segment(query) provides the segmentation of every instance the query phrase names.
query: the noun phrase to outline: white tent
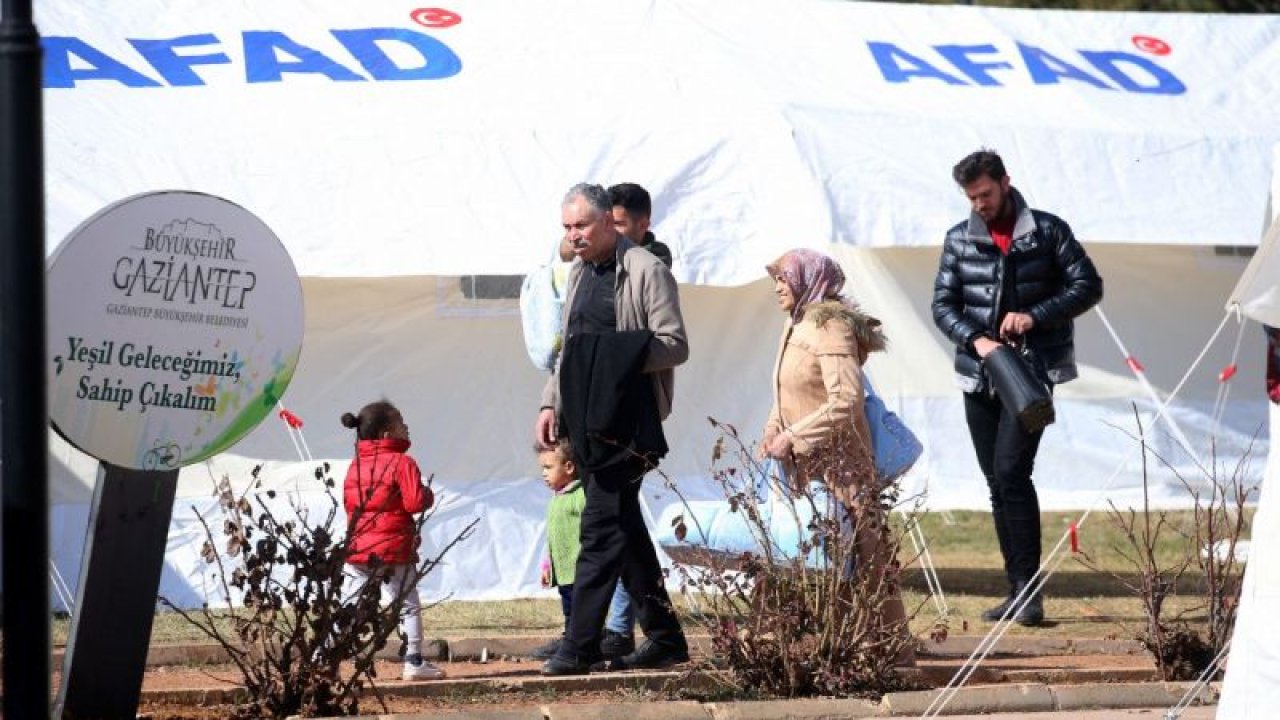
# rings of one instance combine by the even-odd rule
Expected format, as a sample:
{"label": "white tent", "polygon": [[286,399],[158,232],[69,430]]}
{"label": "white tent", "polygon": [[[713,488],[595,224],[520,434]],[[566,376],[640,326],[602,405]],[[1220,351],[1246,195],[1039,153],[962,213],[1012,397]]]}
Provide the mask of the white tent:
{"label": "white tent", "polygon": [[[907,481],[935,509],[986,506],[951,376],[949,346],[933,328],[927,307],[942,233],[968,211],[948,177],[951,163],[982,144],[999,148],[1030,203],[1068,218],[1106,277],[1105,314],[1162,395],[1172,390],[1219,323],[1221,304],[1247,261],[1235,249],[1255,246],[1266,215],[1280,71],[1280,18],[999,10],[802,0],[781,6],[759,0],[659,0],[644,2],[457,0],[445,11],[318,0],[207,3],[143,0],[128,5],[42,0],[35,9],[46,47],[49,247],[108,202],[148,189],[187,188],[227,197],[259,215],[283,239],[303,276],[308,315],[303,356],[284,403],[304,419],[308,445],[341,476],[352,441],[337,415],[386,394],[405,411],[423,469],[434,473],[445,501],[425,540],[430,548],[479,515],[480,529],[423,588],[430,597],[489,598],[535,595],[544,496],[529,447],[541,376],[525,359],[513,298],[486,299],[495,276],[522,273],[543,259],[559,233],[558,200],[574,181],[641,182],[655,196],[655,232],[674,249],[693,355],[679,373],[666,470],[691,497],[707,496],[713,416],[753,435],[767,408],[766,384],[779,322],[762,265],[792,246],[814,246],[841,257],[858,300],[886,321],[892,349],[870,363],[877,387],[924,440],[927,455]],[[1104,492],[1125,505],[1141,487],[1133,466],[1113,473],[1130,452],[1131,400],[1148,419],[1156,412],[1095,313],[1077,325],[1082,378],[1057,392],[1058,418],[1042,449],[1037,477],[1044,508],[1086,507]],[[161,592],[180,603],[200,603],[207,587],[192,506],[212,506],[209,478],[226,472],[239,482],[262,459],[269,481],[314,502],[316,489],[280,424],[269,420],[229,454],[183,472]],[[1240,453],[1266,421],[1265,403],[1252,392],[1234,392],[1216,422],[1217,372],[1231,362],[1236,334],[1232,324],[1179,395],[1171,415],[1196,449],[1216,430],[1220,454]],[[94,464],[54,439],[53,552],[63,576],[76,577]],[[1244,334],[1238,379],[1261,375],[1259,333]],[[1154,497],[1167,506],[1186,502],[1173,477],[1157,475]],[[651,479],[647,498],[655,514],[674,498]],[[1186,462],[1162,425],[1156,441],[1175,462]]]}
{"label": "white tent", "polygon": [[[1273,454],[1268,459],[1252,527],[1249,555],[1217,718],[1224,720],[1245,720],[1271,718],[1280,706],[1280,652],[1275,643],[1276,634],[1271,625],[1280,609],[1280,512],[1280,458]],[[1230,303],[1238,304],[1250,318],[1280,328],[1280,298],[1276,295],[1280,284],[1280,215],[1278,211],[1276,218],[1230,298]],[[1270,407],[1270,436],[1272,444],[1280,441],[1280,404]],[[1280,199],[1280,180],[1279,176],[1273,189],[1273,198]],[[1276,156],[1280,158],[1280,146],[1276,147]]]}

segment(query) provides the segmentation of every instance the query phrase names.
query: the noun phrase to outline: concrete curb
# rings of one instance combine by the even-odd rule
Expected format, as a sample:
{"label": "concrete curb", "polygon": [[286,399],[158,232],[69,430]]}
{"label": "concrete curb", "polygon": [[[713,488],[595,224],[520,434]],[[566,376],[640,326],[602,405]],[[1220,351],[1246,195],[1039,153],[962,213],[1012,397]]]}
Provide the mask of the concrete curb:
{"label": "concrete curb", "polygon": [[[697,703],[686,701],[631,703],[556,704],[506,710],[450,713],[455,720],[476,720],[529,718],[547,720],[581,720],[592,718],[639,720],[670,718],[677,720],[761,720],[784,717],[793,720],[833,720],[837,718],[920,717],[944,692],[940,690],[886,693],[879,702],[854,699],[807,699]],[[1073,711],[1174,706],[1195,684],[1190,682],[1165,682],[1159,683],[1023,684],[959,688],[944,707],[940,715]],[[456,679],[422,683],[390,683],[379,687],[387,698],[471,698],[489,694],[590,692],[663,689],[678,681],[682,689],[711,690],[718,684],[711,675],[670,672],[609,673],[553,678]],[[142,696],[145,701],[192,705],[225,704],[245,699],[243,688],[150,691],[144,689]],[[1200,690],[1192,705],[1216,705],[1220,688],[1215,684]],[[422,720],[431,714],[367,715],[382,720]]]}
{"label": "concrete curb", "polygon": [[708,713],[704,705],[696,702],[682,701],[642,704],[634,703],[602,704],[556,704],[542,706],[544,717],[553,720],[708,720]]}
{"label": "concrete curb", "polygon": [[[1049,686],[1037,684],[1020,684],[1007,686],[960,687],[952,696],[946,707],[947,714],[971,714],[1005,712],[1025,712],[1055,710],[1053,693]],[[939,690],[890,693],[883,697],[880,704],[884,715],[895,716],[919,716],[925,713],[941,694]]]}
{"label": "concrete curb", "polygon": [[[1146,707],[1171,707],[1180,702],[1185,694],[1195,685],[1191,682],[1161,682],[1157,683],[1127,683],[1115,685],[1065,685],[1052,687],[1056,705],[1061,710],[1111,709]],[[1192,700],[1191,705],[1216,705],[1220,692],[1220,688],[1217,683],[1201,688]],[[1122,692],[1115,692],[1122,687]]]}
{"label": "concrete curb", "polygon": [[847,720],[851,718],[876,717],[882,714],[877,703],[868,700],[848,699],[795,699],[787,700],[711,703],[707,705],[712,720]]}

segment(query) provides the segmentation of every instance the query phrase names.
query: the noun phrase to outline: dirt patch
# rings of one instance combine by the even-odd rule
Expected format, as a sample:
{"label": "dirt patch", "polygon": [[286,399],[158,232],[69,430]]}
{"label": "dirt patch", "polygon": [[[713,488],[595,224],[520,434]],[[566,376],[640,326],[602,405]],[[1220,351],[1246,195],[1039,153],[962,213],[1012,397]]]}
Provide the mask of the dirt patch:
{"label": "dirt patch", "polygon": [[[386,698],[386,713],[417,713],[446,716],[472,712],[507,710],[523,707],[536,707],[552,702],[559,704],[578,704],[634,702],[650,702],[652,698],[635,697],[627,698],[615,693],[577,693],[550,698],[532,694],[521,694],[499,697],[462,700],[451,698],[406,698],[392,697]],[[198,707],[144,701],[139,708],[139,717],[146,717],[152,720],[225,720],[231,715],[232,707],[228,705],[214,705]],[[384,712],[376,699],[370,699],[361,703],[362,714],[374,715]]]}

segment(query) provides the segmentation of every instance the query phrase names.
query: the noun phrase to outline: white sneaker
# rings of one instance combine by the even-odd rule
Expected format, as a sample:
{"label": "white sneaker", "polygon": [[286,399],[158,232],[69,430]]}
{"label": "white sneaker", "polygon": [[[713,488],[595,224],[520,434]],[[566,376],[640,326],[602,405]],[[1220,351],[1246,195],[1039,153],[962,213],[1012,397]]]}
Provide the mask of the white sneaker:
{"label": "white sneaker", "polygon": [[445,671],[437,667],[431,663],[424,660],[420,664],[415,665],[410,662],[405,662],[403,668],[402,679],[407,681],[428,680],[442,679],[446,677]]}

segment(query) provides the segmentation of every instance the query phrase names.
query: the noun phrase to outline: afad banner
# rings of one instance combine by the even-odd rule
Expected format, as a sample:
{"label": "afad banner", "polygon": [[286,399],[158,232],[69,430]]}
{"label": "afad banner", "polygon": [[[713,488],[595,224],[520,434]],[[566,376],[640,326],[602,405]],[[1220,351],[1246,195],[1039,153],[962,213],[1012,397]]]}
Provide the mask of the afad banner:
{"label": "afad banner", "polygon": [[418,0],[36,0],[36,19],[43,38],[50,237],[56,242],[83,218],[111,200],[156,187],[197,187],[241,202],[270,218],[304,276],[373,277],[525,273],[544,262],[548,242],[560,234],[559,202],[572,184],[637,182],[654,197],[653,230],[674,253],[680,281],[733,286],[758,280],[766,263],[795,246],[934,247],[968,209],[949,174],[954,163],[980,146],[1000,150],[1015,184],[1032,205],[1067,219],[1083,242],[1256,245],[1272,171],[1271,149],[1280,139],[1280,16],[1051,11],[828,0],[453,0],[437,3]]}
{"label": "afad banner", "polygon": [[299,358],[304,324],[301,286],[292,261],[279,240],[263,222],[240,206],[211,195],[176,191],[141,194],[106,207],[76,229],[51,257],[48,273],[49,320],[47,353],[50,383],[50,417],[57,430],[71,443],[96,458],[123,467],[146,470],[177,469],[228,449],[273,411],[289,383]]}

